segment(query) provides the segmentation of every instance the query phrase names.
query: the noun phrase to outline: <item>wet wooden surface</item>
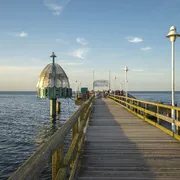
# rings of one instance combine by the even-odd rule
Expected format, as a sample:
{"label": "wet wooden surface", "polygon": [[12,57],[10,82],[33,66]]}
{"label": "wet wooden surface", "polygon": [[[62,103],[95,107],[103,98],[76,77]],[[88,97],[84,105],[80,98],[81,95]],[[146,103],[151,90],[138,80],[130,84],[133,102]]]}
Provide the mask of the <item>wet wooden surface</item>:
{"label": "wet wooden surface", "polygon": [[108,99],[103,100],[97,99],[94,104],[92,116],[90,120],[88,130],[87,128],[86,142],[83,155],[83,158],[80,171],[77,178],[79,180],[145,180],[176,180],[180,179],[180,143],[176,140],[155,127],[145,122],[113,102],[112,100]]}

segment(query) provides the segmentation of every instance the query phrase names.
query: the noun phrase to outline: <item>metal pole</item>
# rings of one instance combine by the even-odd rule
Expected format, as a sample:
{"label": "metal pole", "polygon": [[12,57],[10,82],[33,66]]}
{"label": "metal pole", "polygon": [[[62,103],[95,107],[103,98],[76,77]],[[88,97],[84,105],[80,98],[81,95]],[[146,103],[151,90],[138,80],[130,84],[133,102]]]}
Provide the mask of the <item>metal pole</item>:
{"label": "metal pole", "polygon": [[109,93],[111,88],[110,87],[110,69],[109,72]]}
{"label": "metal pole", "polygon": [[[126,69],[125,71],[125,85],[124,83],[125,92],[125,94],[127,90],[126,89]],[[126,96],[127,98],[127,93]],[[127,99],[126,98],[126,100],[127,100]]]}
{"label": "metal pole", "polygon": [[116,86],[116,75],[115,78],[115,85],[114,90],[114,94],[115,96]]}
{"label": "metal pole", "polygon": [[77,79],[75,82],[75,96],[76,98],[77,90]]}
{"label": "metal pole", "polygon": [[[174,45],[174,41],[172,41],[172,106],[175,106],[174,98],[175,84],[175,73],[174,72],[175,68],[173,67],[175,67],[174,62],[174,48],[175,50]],[[172,131],[175,132],[175,123],[174,125],[175,117],[175,111],[173,108],[171,112],[171,117],[173,120],[172,127]]]}
{"label": "metal pole", "polygon": [[[174,100],[175,84],[175,76],[174,69],[175,71],[174,59],[175,47],[174,49],[175,44],[174,44],[176,39],[178,38],[176,37],[180,37],[180,33],[179,35],[176,31],[176,27],[175,26],[171,26],[170,28],[170,32],[165,36],[168,38],[170,38],[170,40],[172,43],[172,106],[175,106]],[[176,132],[175,123],[175,111],[173,108],[171,111],[171,117],[173,121],[172,124],[172,131],[175,132]]]}
{"label": "metal pole", "polygon": [[[128,83],[127,77],[127,73],[128,69],[126,65],[125,67],[125,84],[126,98],[126,103],[127,101],[128,94],[127,81]],[[126,106],[127,107],[128,107],[127,103]]]}
{"label": "metal pole", "polygon": [[94,91],[94,69],[93,71],[93,93]]}
{"label": "metal pole", "polygon": [[79,88],[80,93],[81,91],[81,83],[80,81]]}
{"label": "metal pole", "polygon": [[[126,73],[126,99],[128,95],[128,85],[127,74],[127,70]],[[126,100],[127,102],[127,99]]]}

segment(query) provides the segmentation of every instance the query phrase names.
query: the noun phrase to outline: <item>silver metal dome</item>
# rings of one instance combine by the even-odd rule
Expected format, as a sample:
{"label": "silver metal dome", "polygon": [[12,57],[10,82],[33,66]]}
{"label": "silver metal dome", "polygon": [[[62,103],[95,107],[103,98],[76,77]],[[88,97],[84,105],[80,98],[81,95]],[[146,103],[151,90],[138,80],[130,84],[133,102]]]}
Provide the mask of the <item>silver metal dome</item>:
{"label": "silver metal dome", "polygon": [[[69,80],[65,72],[60,65],[59,65],[55,63],[54,66],[54,71],[53,68],[53,63],[51,63],[47,65],[41,73],[38,80],[37,84],[37,88],[40,89],[50,87],[54,87],[54,86],[58,88],[63,87],[61,88],[67,87],[65,88],[70,88]],[[56,74],[52,74],[53,71]]]}

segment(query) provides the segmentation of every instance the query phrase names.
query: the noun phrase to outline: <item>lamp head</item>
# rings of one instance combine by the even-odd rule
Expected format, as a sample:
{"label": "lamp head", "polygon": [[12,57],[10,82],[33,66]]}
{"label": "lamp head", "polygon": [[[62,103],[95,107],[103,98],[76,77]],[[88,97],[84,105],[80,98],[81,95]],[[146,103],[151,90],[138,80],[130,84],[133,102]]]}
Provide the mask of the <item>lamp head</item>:
{"label": "lamp head", "polygon": [[53,58],[57,57],[54,53],[53,51],[52,54],[50,57],[55,57]]}
{"label": "lamp head", "polygon": [[129,70],[127,66],[126,65],[124,71],[127,72]]}
{"label": "lamp head", "polygon": [[170,31],[166,36],[168,39],[169,37],[171,42],[175,42],[176,38],[180,36],[180,33],[179,35],[176,31],[176,27],[175,26],[171,26],[170,29]]}

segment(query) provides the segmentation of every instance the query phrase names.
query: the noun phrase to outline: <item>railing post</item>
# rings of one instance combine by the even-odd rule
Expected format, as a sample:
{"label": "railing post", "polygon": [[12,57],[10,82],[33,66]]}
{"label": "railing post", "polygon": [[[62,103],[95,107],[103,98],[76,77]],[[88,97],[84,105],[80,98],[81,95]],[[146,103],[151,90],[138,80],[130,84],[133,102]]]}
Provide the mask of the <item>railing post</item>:
{"label": "railing post", "polygon": [[134,102],[134,100],[131,101],[132,106],[132,110],[134,113],[134,106],[133,108]]}
{"label": "railing post", "polygon": [[56,112],[59,113],[60,113],[61,106],[61,102],[56,102]]}
{"label": "railing post", "polygon": [[[140,105],[139,100],[137,103],[137,107],[141,106]],[[137,114],[140,114],[140,110],[138,108],[137,110]]]}
{"label": "railing post", "polygon": [[[126,105],[126,106],[129,110],[130,106],[127,104]],[[129,103],[129,101],[131,100],[127,99],[126,102]]]}
{"label": "railing post", "polygon": [[[157,115],[159,115],[159,106],[157,104]],[[160,120],[157,116],[157,123],[160,124]]]}
{"label": "railing post", "polygon": [[[132,105],[132,109],[133,113],[135,111],[134,107]],[[134,105],[134,101],[132,99],[132,104],[133,105]]]}
{"label": "railing post", "polygon": [[63,163],[63,145],[64,144],[60,145],[60,147],[56,150],[52,156],[52,180],[55,180],[56,178],[56,176]]}
{"label": "railing post", "polygon": [[144,103],[144,119],[146,119],[147,113],[145,112],[148,108],[148,105]]}
{"label": "railing post", "polygon": [[122,98],[124,102],[124,106],[126,107],[126,98]]}
{"label": "railing post", "polygon": [[[179,122],[179,115],[180,111],[178,110],[176,110],[176,122]],[[180,127],[176,125],[176,130],[178,135],[180,135]]]}
{"label": "railing post", "polygon": [[72,140],[73,140],[76,134],[77,132],[78,134],[78,121],[76,121],[72,129]]}
{"label": "railing post", "polygon": [[[78,119],[75,123],[72,129],[72,142],[73,140],[73,139],[77,136],[75,135],[81,131],[81,127],[83,122],[82,122],[84,118],[85,112],[85,111],[87,107],[85,106],[80,115],[78,118]],[[73,159],[71,164],[70,166],[72,169],[75,162],[76,157],[78,152],[79,147],[79,143],[81,140],[81,138],[78,142],[78,144],[72,158]]]}
{"label": "railing post", "polygon": [[137,101],[134,101],[135,108],[134,109],[134,110],[137,115]]}
{"label": "railing post", "polygon": [[129,102],[130,106],[129,104],[129,109],[132,110],[132,105],[131,107],[132,101],[130,98]]}

